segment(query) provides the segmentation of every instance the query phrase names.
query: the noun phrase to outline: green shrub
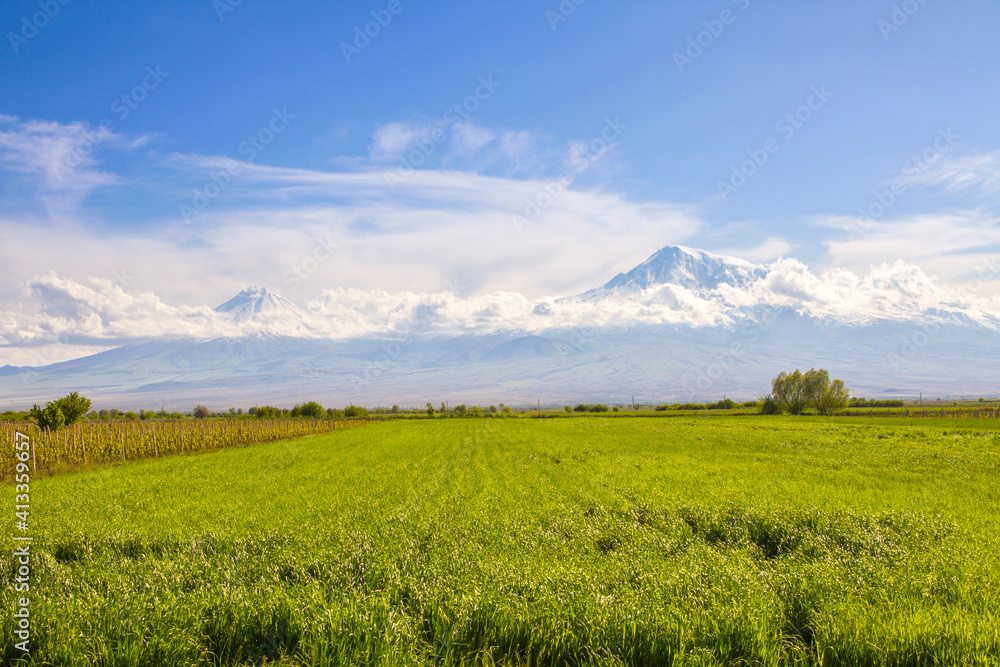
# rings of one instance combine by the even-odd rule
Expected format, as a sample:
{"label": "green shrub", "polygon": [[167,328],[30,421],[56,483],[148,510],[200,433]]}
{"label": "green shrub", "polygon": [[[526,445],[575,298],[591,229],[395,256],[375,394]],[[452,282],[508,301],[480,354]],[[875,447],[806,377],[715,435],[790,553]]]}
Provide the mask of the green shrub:
{"label": "green shrub", "polygon": [[904,407],[904,400],[871,400],[859,397],[849,399],[848,407],[869,408],[881,408]]}
{"label": "green shrub", "polygon": [[759,397],[757,404],[759,408],[759,413],[763,415],[776,415],[782,412],[781,406],[775,398],[769,395]]}
{"label": "green shrub", "polygon": [[309,401],[301,405],[297,405],[292,409],[291,416],[293,417],[322,418],[326,416],[326,412],[317,401]]}
{"label": "green shrub", "polygon": [[36,403],[29,412],[30,416],[35,419],[39,426],[43,428],[57,429],[75,422],[89,411],[91,406],[91,400],[80,396],[77,392],[73,392],[68,395],[57,400],[48,402],[44,408],[40,408]]}
{"label": "green shrub", "polygon": [[48,428],[54,430],[62,428],[66,423],[65,417],[61,409],[53,402],[48,402],[44,408],[40,408],[37,404],[33,406],[29,412],[30,416],[34,419],[40,428]]}
{"label": "green shrub", "polygon": [[599,404],[579,404],[573,408],[573,411],[578,412],[607,412],[609,409],[607,405]]}

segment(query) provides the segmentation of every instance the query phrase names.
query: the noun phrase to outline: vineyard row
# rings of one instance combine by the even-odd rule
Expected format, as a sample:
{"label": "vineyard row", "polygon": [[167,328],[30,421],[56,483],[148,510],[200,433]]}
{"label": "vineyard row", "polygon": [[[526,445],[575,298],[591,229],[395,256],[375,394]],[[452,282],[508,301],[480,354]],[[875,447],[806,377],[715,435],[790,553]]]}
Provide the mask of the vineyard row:
{"label": "vineyard row", "polygon": [[14,442],[16,432],[27,435],[34,444],[31,463],[34,468],[48,468],[55,464],[74,466],[101,463],[120,462],[175,453],[212,450],[323,433],[333,430],[361,426],[377,420],[369,418],[351,419],[207,420],[186,421],[182,420],[108,422],[84,421],[59,430],[42,429],[33,423],[1,423],[0,428],[4,443],[0,457],[0,473],[4,477],[12,476],[16,463]]}

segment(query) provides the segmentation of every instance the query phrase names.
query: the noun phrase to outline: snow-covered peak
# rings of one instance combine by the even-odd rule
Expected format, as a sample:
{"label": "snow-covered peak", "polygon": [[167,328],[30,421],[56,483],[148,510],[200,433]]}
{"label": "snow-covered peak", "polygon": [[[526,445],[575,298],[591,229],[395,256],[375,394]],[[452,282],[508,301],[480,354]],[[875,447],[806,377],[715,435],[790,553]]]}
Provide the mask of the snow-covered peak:
{"label": "snow-covered peak", "polygon": [[716,289],[722,284],[742,286],[766,275],[766,270],[762,267],[738,258],[718,255],[706,251],[680,246],[666,246],[655,253],[642,263],[626,273],[620,273],[601,287],[585,293],[584,298],[598,297],[612,292],[644,290],[659,285],[670,284],[692,289]]}
{"label": "snow-covered peak", "polygon": [[234,323],[245,324],[259,324],[280,322],[301,324],[305,318],[305,313],[293,303],[269,291],[263,287],[250,287],[243,290],[231,299],[214,309],[216,312],[228,314]]}

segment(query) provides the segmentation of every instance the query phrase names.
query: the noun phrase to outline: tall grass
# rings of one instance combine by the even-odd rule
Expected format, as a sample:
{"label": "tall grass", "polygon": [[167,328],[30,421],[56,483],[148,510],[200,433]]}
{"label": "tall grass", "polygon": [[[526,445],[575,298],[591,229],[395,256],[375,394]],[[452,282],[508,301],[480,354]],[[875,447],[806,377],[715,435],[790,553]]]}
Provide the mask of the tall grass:
{"label": "tall grass", "polygon": [[[751,417],[740,419],[432,420],[397,422],[197,457],[175,457],[47,479],[33,487],[36,556],[31,606],[37,626],[33,664],[157,665],[332,664],[872,665],[995,664],[1000,660],[1000,574],[997,570],[1000,438],[980,422]],[[9,568],[0,606],[13,609]],[[0,493],[7,507],[14,505],[12,487]],[[12,619],[7,615],[0,630],[9,638]],[[7,646],[4,661],[19,655]]]}

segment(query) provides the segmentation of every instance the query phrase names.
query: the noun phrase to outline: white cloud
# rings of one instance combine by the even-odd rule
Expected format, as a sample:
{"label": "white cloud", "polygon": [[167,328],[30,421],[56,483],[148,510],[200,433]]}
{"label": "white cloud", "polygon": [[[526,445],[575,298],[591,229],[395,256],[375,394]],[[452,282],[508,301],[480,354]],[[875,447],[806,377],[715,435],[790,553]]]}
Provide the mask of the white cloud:
{"label": "white cloud", "polygon": [[911,186],[939,186],[950,192],[958,192],[973,189],[983,194],[995,194],[1000,192],[1000,149],[985,153],[977,153],[954,157],[945,155],[940,157],[923,170],[908,176],[907,181]]}
{"label": "white cloud", "polygon": [[102,278],[90,278],[86,284],[61,277],[52,271],[31,278],[26,286],[31,295],[30,310],[8,318],[0,327],[0,337],[6,345],[35,346],[58,342],[71,344],[98,345],[103,342],[121,343],[160,337],[237,335],[242,329],[207,306],[169,306],[153,293],[130,294],[110,280]]}
{"label": "white cloud", "polygon": [[142,137],[131,141],[102,127],[94,127],[84,122],[61,123],[49,121],[31,120],[22,121],[10,116],[1,116],[0,121],[0,164],[9,171],[27,174],[37,177],[35,184],[43,190],[81,195],[99,187],[117,184],[121,181],[116,175],[99,169],[96,153],[104,147],[130,148],[140,145],[146,140]]}
{"label": "white cloud", "polygon": [[[611,193],[575,189],[539,180],[512,179],[451,170],[415,170],[390,188],[385,178],[392,170],[351,173],[278,168],[245,163],[227,191],[240,205],[230,206],[220,198],[192,226],[173,221],[174,234],[212,245],[213,265],[250,280],[286,289],[294,283],[284,275],[315,250],[316,239],[330,237],[343,247],[334,260],[321,262],[300,285],[310,297],[329,287],[436,290],[449,281],[460,280],[474,290],[503,289],[532,295],[581,291],[607,279],[608,271],[641,260],[640,249],[681,241],[703,226],[691,208],[634,202]],[[194,156],[173,156],[176,167],[208,173],[223,168],[224,160]]]}
{"label": "white cloud", "polygon": [[455,151],[460,154],[466,155],[470,155],[481,149],[495,140],[497,136],[496,132],[476,125],[471,123],[458,123],[453,130],[453,146]]}
{"label": "white cloud", "polygon": [[778,237],[770,237],[756,246],[749,248],[731,248],[720,250],[719,254],[738,257],[753,262],[763,262],[777,259],[788,255],[795,247],[786,240]]}
{"label": "white cloud", "polygon": [[919,215],[886,222],[876,222],[849,217],[832,217],[821,220],[820,224],[836,229],[846,230],[844,234],[825,242],[828,252],[828,265],[852,268],[861,268],[871,265],[900,259],[923,266],[947,282],[957,283],[966,279],[979,268],[973,257],[1000,243],[1000,219],[982,210],[961,213],[938,215]]}
{"label": "white cloud", "polygon": [[[859,324],[880,320],[914,321],[956,312],[994,329],[1000,321],[996,302],[970,292],[951,291],[915,266],[900,261],[872,266],[863,275],[839,268],[818,275],[796,259],[780,259],[764,267],[762,276],[746,284],[723,284],[716,288],[686,288],[669,283],[634,292],[613,291],[600,297],[583,300],[545,296],[530,298],[516,292],[495,292],[479,295],[464,295],[446,291],[433,292],[369,290],[339,287],[325,290],[298,313],[287,313],[257,322],[234,323],[225,315],[203,306],[171,306],[152,293],[130,294],[106,279],[91,279],[84,284],[49,273],[34,277],[30,282],[35,312],[7,312],[0,321],[0,342],[22,358],[26,350],[54,344],[105,346],[156,337],[209,337],[238,335],[258,331],[279,335],[298,335],[338,339],[370,335],[397,337],[412,333],[481,334],[503,331],[539,332],[580,328],[656,325],[723,326],[754,318],[761,308],[784,308],[819,319]],[[7,362],[14,357],[8,349],[0,352]]]}
{"label": "white cloud", "polygon": [[379,126],[375,131],[372,138],[371,152],[373,157],[380,158],[397,158],[410,148],[416,141],[428,139],[435,126],[429,123],[413,123],[393,122]]}

